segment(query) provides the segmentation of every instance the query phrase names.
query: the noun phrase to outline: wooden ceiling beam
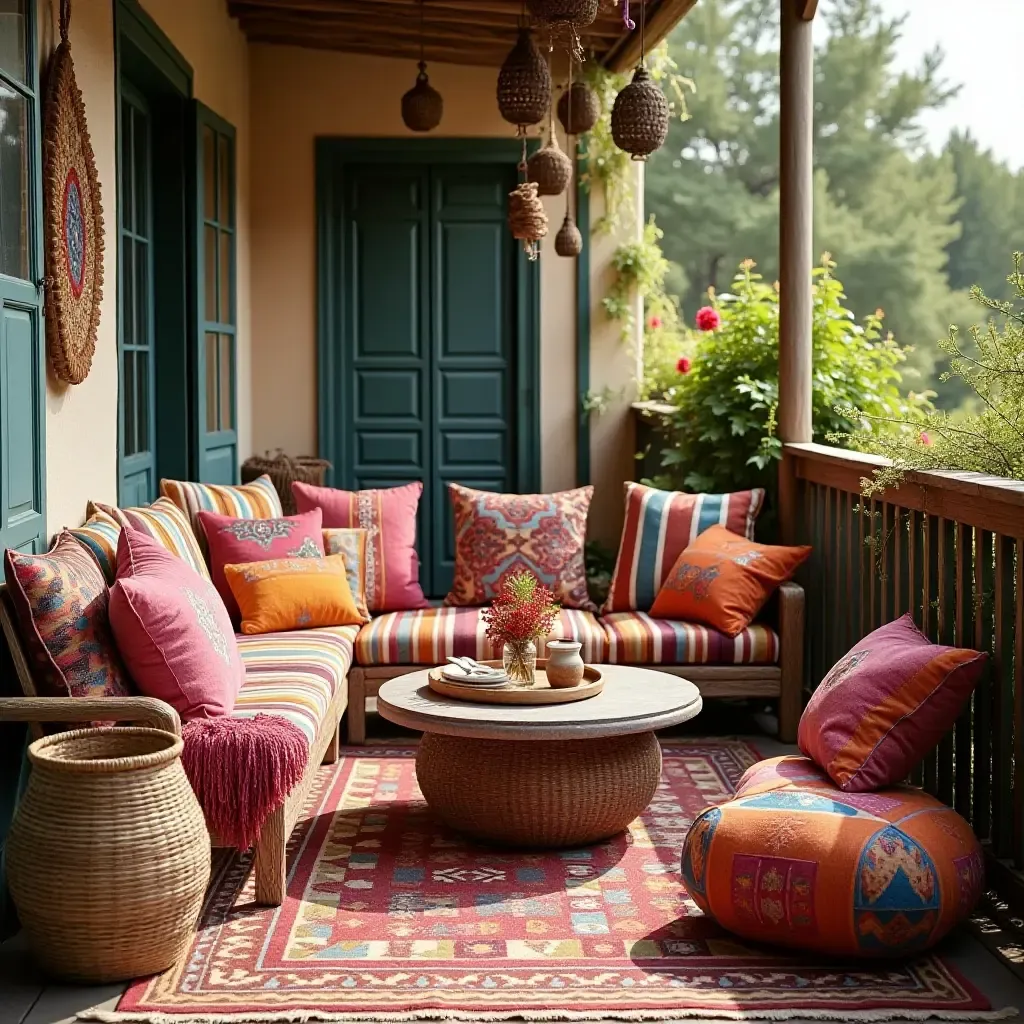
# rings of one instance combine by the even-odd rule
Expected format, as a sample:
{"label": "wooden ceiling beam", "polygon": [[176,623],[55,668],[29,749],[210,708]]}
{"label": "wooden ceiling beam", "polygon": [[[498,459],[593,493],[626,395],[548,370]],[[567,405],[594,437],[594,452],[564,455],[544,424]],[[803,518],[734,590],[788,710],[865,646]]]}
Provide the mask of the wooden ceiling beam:
{"label": "wooden ceiling beam", "polygon": [[[648,52],[664,39],[695,4],[697,0],[661,0],[656,7],[652,2],[646,16],[645,37],[645,45]],[[617,45],[611,49],[603,61],[610,70],[622,72],[634,68],[641,58],[641,35],[639,27],[639,13],[633,15],[638,27]]]}

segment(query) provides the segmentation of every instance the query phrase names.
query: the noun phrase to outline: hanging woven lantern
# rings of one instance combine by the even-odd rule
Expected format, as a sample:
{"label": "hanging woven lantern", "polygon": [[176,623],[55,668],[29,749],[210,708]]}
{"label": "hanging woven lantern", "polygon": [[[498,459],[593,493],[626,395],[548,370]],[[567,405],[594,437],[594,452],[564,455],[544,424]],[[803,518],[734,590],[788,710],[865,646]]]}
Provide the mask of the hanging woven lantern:
{"label": "hanging woven lantern", "polygon": [[557,111],[559,120],[567,135],[578,135],[590,131],[597,122],[600,115],[600,103],[596,92],[583,82],[575,82],[563,92],[558,102]]}
{"label": "hanging woven lantern", "polygon": [[636,160],[646,160],[648,156],[662,146],[667,136],[669,120],[668,102],[661,90],[651,78],[645,67],[641,65],[637,68],[632,80],[616,97],[611,116],[611,126],[614,143],[621,149],[629,153]]}
{"label": "hanging woven lantern", "polygon": [[551,94],[551,80],[548,66],[534,40],[532,32],[528,29],[521,29],[517,42],[506,58],[499,73],[497,87],[497,99],[500,113],[505,120],[520,127],[536,124],[544,118],[549,106]]}
{"label": "hanging woven lantern", "polygon": [[522,241],[524,249],[530,259],[535,260],[539,253],[539,241],[548,233],[548,219],[537,191],[537,185],[533,182],[523,182],[509,196],[509,205],[508,222],[514,237]]}
{"label": "hanging woven lantern", "polygon": [[527,0],[527,7],[534,18],[549,25],[568,24],[578,28],[589,26],[596,18],[599,5],[598,0]]}
{"label": "hanging woven lantern", "polygon": [[558,195],[564,192],[572,176],[573,167],[571,159],[561,149],[552,130],[547,144],[532,155],[527,162],[527,174],[529,181],[537,183],[539,195]]}
{"label": "hanging woven lantern", "polygon": [[583,245],[582,236],[570,213],[566,212],[562,225],[555,238],[555,250],[558,255],[564,257],[575,257],[581,253]]}
{"label": "hanging woven lantern", "polygon": [[430,131],[439,125],[443,112],[443,98],[429,83],[424,60],[418,63],[419,71],[414,86],[403,95],[401,102],[401,113],[404,124],[413,131],[424,132]]}

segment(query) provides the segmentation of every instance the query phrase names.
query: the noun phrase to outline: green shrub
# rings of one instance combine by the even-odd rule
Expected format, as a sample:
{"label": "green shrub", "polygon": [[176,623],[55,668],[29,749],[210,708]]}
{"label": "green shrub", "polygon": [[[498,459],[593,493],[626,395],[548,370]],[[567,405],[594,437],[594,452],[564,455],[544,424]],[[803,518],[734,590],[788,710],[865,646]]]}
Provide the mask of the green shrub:
{"label": "green shrub", "polygon": [[[724,491],[755,485],[775,487],[774,463],[782,456],[774,422],[778,398],[779,286],[766,283],[754,269],[756,264],[748,259],[741,263],[730,293],[709,294],[709,302],[721,321],[713,331],[690,330],[690,367],[659,395],[651,388],[649,397],[660,397],[676,409],[661,425],[661,471],[653,482],[659,486],[678,487],[693,491]],[[842,285],[833,275],[834,264],[827,253],[813,273],[813,439],[824,442],[829,434],[911,428],[902,424],[915,422],[931,409],[930,394],[901,393],[901,366],[907,354],[883,329],[880,311],[859,322],[845,306]],[[658,353],[659,377],[664,375],[665,354]],[[902,425],[894,428],[882,420],[899,420]]]}

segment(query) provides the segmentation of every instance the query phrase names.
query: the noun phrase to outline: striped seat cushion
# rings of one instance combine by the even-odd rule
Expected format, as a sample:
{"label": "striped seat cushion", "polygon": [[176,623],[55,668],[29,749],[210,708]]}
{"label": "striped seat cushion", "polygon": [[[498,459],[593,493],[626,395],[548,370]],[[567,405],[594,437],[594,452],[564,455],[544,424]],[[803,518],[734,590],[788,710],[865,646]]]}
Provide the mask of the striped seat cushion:
{"label": "striped seat cushion", "polygon": [[353,644],[359,626],[342,626],[329,628],[236,637],[245,670],[245,681],[236,701],[232,717],[252,717],[259,713],[279,715],[299,727],[312,745],[338,687],[344,685],[352,659]]}
{"label": "striped seat cushion", "polygon": [[[355,652],[357,663],[366,666],[389,665],[434,665],[444,662],[448,656],[471,657],[478,659],[498,659],[502,654],[486,636],[480,608],[454,607],[433,607],[426,609],[388,613],[375,618],[361,629],[356,639]],[[606,649],[605,634],[596,618],[591,612],[563,608],[550,636],[578,639],[583,645],[582,656],[590,663],[603,661]],[[543,651],[539,646],[538,654],[543,657]]]}
{"label": "striped seat cushion", "polygon": [[109,584],[113,584],[116,573],[116,550],[121,527],[127,526],[147,534],[159,542],[161,546],[187,563],[207,581],[211,578],[204,557],[188,520],[171,500],[159,497],[152,505],[124,509],[96,502],[89,502],[89,518],[84,525],[70,532],[89,549],[100,565]]}
{"label": "striped seat cushion", "polygon": [[753,623],[732,639],[709,627],[685,622],[655,619],[642,612],[617,612],[603,616],[601,620],[608,643],[606,661],[611,664],[651,665],[730,664],[775,664],[779,655],[779,643],[777,635],[770,627]]}

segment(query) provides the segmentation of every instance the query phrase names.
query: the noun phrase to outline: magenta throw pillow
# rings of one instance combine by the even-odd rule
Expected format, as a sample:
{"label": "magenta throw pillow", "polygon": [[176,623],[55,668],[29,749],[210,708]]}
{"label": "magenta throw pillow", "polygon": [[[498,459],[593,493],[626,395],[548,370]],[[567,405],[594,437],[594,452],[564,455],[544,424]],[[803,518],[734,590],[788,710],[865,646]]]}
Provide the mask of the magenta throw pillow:
{"label": "magenta throw pillow", "polygon": [[843,791],[852,792],[870,791],[903,781],[955,723],[981,676],[988,655],[981,652],[933,644],[921,633],[908,613],[870,633],[834,665],[812,696],[799,722],[798,743],[802,752],[816,762]]}
{"label": "magenta throw pillow", "polygon": [[110,621],[121,655],[140,693],[161,699],[175,708],[184,720],[230,715],[244,679],[244,670],[229,616],[212,584],[146,534],[125,527],[118,540],[116,581],[110,593]]}
{"label": "magenta throw pillow", "polygon": [[360,528],[368,531],[367,555],[365,579],[367,608],[371,613],[416,609],[428,606],[419,581],[419,560],[416,550],[416,532],[417,512],[423,486],[420,481],[392,488],[370,489],[353,492],[293,482],[292,490],[299,512],[321,508],[324,528]]}
{"label": "magenta throw pillow", "polygon": [[240,620],[239,608],[224,573],[224,565],[258,562],[289,557],[323,558],[325,554],[322,531],[322,518],[319,508],[298,515],[269,519],[241,519],[205,510],[198,510],[197,518],[206,540],[212,579],[234,624]]}

